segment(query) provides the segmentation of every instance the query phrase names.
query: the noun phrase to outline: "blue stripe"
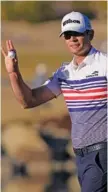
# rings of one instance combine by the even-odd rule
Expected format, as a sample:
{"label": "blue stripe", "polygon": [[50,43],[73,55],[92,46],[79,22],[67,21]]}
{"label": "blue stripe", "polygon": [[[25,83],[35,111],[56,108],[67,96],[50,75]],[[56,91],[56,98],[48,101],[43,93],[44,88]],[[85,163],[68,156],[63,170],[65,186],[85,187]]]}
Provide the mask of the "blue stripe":
{"label": "blue stripe", "polygon": [[[93,86],[92,84],[92,87],[88,86],[90,87],[82,86],[83,87],[79,89],[81,90],[85,90],[83,89],[87,90],[85,89],[98,88],[103,88],[107,86],[107,84],[104,85],[98,84],[97,84]],[[98,85],[99,85],[99,86],[98,87]],[[77,86],[77,88],[78,88],[78,87]]]}
{"label": "blue stripe", "polygon": [[59,81],[62,82],[70,83],[75,84],[80,84],[85,83],[92,82],[96,81],[94,82],[99,81],[104,81],[102,80],[106,81],[107,81],[107,80],[106,76],[103,76],[99,77],[94,77],[88,78],[77,80],[67,80],[58,78]]}
{"label": "blue stripe", "polygon": [[[76,104],[80,103],[84,103],[89,102],[89,101],[84,101],[78,100],[80,101],[76,100],[78,101],[66,101],[67,104],[76,103]],[[103,101],[107,101],[107,99],[103,99],[101,100],[94,100],[90,101],[91,102],[89,103],[97,102],[98,102],[98,103]]]}
{"label": "blue stripe", "polygon": [[92,107],[84,108],[86,107],[79,108],[75,109],[77,108],[68,108],[69,112],[78,112],[85,111],[98,110],[106,108],[107,110],[107,105],[103,105],[105,106]]}

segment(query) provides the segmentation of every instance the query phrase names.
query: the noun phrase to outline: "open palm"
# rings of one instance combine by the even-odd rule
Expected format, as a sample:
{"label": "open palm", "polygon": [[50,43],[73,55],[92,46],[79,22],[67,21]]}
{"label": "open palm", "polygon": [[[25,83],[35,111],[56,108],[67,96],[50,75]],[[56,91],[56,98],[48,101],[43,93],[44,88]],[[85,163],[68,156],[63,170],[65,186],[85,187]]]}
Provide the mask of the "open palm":
{"label": "open palm", "polygon": [[[17,56],[16,51],[13,44],[11,40],[7,40],[6,42],[6,46],[4,50],[3,46],[1,49],[3,57],[4,55],[6,69],[8,73],[11,73],[16,71],[17,69],[18,71],[18,60]],[[15,53],[15,58],[12,58],[8,56],[8,52],[10,51],[14,51]]]}

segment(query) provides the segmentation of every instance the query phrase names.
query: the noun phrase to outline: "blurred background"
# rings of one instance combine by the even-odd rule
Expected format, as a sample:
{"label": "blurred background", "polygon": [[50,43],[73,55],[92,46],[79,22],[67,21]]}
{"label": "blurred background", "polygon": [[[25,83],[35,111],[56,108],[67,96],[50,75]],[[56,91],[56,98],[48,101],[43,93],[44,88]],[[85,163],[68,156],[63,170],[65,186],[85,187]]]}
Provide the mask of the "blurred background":
{"label": "blurred background", "polygon": [[[80,192],[80,189],[77,178],[77,172],[75,164],[75,156],[72,149],[72,143],[70,137],[71,124],[67,109],[62,96],[36,108],[23,110],[16,100],[13,94],[5,68],[3,57],[1,57],[1,161],[2,191],[5,192],[62,192]],[[72,60],[72,57],[65,46],[63,39],[59,37],[61,22],[62,17],[67,13],[73,11],[79,11],[87,15],[91,20],[95,32],[95,36],[93,40],[93,45],[104,52],[107,51],[107,1],[1,1],[1,41],[4,46],[7,39],[11,39],[15,46],[19,59],[19,67],[24,80],[30,87],[37,87],[44,83],[63,62]]]}

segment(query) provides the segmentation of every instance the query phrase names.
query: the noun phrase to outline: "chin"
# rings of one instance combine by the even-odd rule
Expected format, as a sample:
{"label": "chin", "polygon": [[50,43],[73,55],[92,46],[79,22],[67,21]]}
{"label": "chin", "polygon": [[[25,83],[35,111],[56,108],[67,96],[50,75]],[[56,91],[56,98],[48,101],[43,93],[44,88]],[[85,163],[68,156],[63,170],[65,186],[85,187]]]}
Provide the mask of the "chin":
{"label": "chin", "polygon": [[79,55],[81,51],[80,49],[76,49],[70,48],[70,52],[77,55],[78,54]]}

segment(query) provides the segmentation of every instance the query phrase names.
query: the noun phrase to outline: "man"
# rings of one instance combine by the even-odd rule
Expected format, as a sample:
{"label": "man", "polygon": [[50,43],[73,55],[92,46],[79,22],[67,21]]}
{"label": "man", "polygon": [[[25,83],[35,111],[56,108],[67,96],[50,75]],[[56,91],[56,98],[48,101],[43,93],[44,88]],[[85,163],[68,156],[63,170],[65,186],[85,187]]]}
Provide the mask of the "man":
{"label": "man", "polygon": [[38,88],[34,89],[30,89],[24,82],[20,73],[18,66],[18,60],[16,55],[12,58],[10,54],[12,49],[16,53],[14,47],[10,40],[6,42],[7,54],[2,48],[2,52],[5,59],[6,70],[7,70],[14,93],[19,102],[23,105],[24,108],[30,108],[35,107],[52,99],[55,98],[62,93],[66,102],[72,122],[72,140],[74,151],[76,155],[76,161],[78,169],[78,176],[81,187],[81,192],[103,192],[107,191],[107,140],[107,82],[107,76],[106,78],[107,66],[106,68],[107,60],[106,55],[101,52],[97,50],[91,45],[91,41],[94,35],[94,31],[91,26],[89,19],[84,15],[78,12],[71,12],[63,17],[61,25],[61,32],[60,36],[63,36],[67,46],[70,51],[73,55],[73,60],[69,63],[64,63],[44,85]]}

